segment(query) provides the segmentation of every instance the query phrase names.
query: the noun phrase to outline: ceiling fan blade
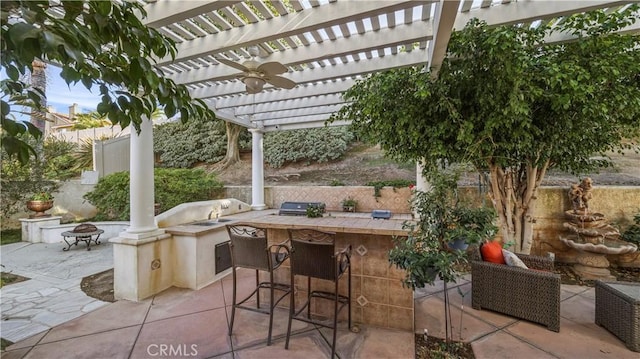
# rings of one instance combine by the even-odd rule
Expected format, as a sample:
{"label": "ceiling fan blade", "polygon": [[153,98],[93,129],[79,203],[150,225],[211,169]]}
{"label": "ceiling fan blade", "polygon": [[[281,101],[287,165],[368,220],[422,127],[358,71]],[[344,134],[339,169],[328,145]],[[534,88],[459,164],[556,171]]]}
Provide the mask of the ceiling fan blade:
{"label": "ceiling fan blade", "polygon": [[215,57],[217,58],[215,59],[221,63],[239,70],[244,72],[245,71],[249,71],[249,69],[245,66],[242,64],[241,64],[222,58]]}
{"label": "ceiling fan blade", "polygon": [[266,77],[265,80],[269,83],[277,87],[283,88],[286,89],[291,89],[295,87],[296,83],[293,81],[283,77],[279,76],[273,76],[271,77]]}
{"label": "ceiling fan blade", "polygon": [[284,65],[278,62],[267,62],[262,64],[257,67],[257,71],[263,72],[267,75],[276,75],[286,73],[288,70]]}

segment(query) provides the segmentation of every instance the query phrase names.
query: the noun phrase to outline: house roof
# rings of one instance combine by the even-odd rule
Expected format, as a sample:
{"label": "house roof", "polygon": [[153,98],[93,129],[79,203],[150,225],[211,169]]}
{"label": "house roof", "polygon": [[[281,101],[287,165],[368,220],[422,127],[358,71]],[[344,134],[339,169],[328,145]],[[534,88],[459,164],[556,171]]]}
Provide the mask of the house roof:
{"label": "house roof", "polygon": [[[461,1],[340,0],[240,1],[192,1],[147,0],[145,6],[148,13],[145,23],[158,29],[177,43],[177,55],[174,61],[169,58],[158,59],[157,68],[174,81],[188,86],[192,95],[205,101],[220,118],[252,128],[263,128],[267,131],[325,126],[325,121],[345,104],[340,94],[369,73],[407,66],[424,66],[437,67],[443,60],[451,32],[462,28],[473,16],[486,21],[489,25],[518,24],[535,27],[544,22],[553,26],[563,21],[564,16],[595,9],[617,11],[632,1],[465,0]],[[262,62],[276,61],[286,65],[288,72],[282,75],[298,84],[291,90],[276,88],[267,84],[260,93],[248,94],[244,84],[237,76],[240,71],[220,62],[220,58],[240,63],[252,58],[248,49],[253,46],[258,47],[261,56],[255,60]],[[566,41],[571,36],[555,36],[547,41]],[[638,32],[637,24],[624,30]]]}

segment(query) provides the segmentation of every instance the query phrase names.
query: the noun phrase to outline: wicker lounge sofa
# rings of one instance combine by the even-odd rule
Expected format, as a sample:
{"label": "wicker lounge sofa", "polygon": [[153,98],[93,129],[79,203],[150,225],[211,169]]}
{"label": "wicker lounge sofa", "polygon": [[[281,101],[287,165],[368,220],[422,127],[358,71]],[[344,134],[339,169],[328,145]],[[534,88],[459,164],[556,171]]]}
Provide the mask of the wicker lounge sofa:
{"label": "wicker lounge sofa", "polygon": [[559,332],[560,326],[560,275],[553,273],[553,260],[543,257],[518,254],[519,258],[524,262],[529,269],[514,267],[482,261],[478,250],[471,263],[472,271],[472,307],[477,310],[486,309],[502,313],[511,316],[546,325],[549,330]]}

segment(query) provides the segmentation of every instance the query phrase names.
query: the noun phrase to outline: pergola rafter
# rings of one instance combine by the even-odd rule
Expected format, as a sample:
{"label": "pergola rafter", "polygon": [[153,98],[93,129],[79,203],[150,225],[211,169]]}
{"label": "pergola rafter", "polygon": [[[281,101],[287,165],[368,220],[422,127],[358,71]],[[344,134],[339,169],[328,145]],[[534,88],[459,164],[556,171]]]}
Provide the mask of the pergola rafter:
{"label": "pergola rafter", "polygon": [[[444,58],[451,33],[475,17],[485,21],[492,26],[519,24],[538,27],[541,22],[558,25],[564,16],[600,8],[615,11],[632,2],[603,0],[549,2],[545,0],[512,1],[506,0],[417,1],[395,0],[373,1],[342,0],[258,1],[181,1],[159,0],[146,4],[148,17],[144,20],[146,24],[158,28],[177,42],[177,57],[158,59],[157,69],[173,80],[188,86],[193,97],[204,99],[217,113],[220,118],[249,127],[258,127],[266,131],[324,126],[324,121],[343,105],[340,94],[354,84],[357,79],[372,73],[405,66],[427,66],[437,68]],[[248,46],[259,46],[261,62],[275,61],[284,64],[289,70],[283,76],[297,83],[295,88],[287,90],[266,86],[263,92],[253,95],[247,94],[245,86],[237,77],[239,71],[216,61],[216,56],[242,63],[250,58]],[[573,37],[565,35],[553,35],[546,42],[570,41]],[[640,25],[636,24],[623,30],[627,32],[640,32]]]}

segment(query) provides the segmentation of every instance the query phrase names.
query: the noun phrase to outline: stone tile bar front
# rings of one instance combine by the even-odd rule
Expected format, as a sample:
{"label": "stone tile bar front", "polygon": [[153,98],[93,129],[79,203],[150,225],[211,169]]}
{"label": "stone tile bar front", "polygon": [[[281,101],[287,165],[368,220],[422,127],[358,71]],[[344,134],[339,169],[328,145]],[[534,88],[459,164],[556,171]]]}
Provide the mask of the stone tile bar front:
{"label": "stone tile bar front", "polygon": [[[355,325],[359,323],[381,327],[413,331],[414,319],[413,291],[402,286],[401,279],[405,277],[405,272],[390,265],[388,258],[388,251],[393,248],[393,236],[406,236],[407,232],[402,227],[404,220],[410,218],[409,216],[386,220],[363,218],[366,214],[337,214],[320,218],[310,218],[299,216],[281,216],[270,214],[245,220],[242,222],[267,229],[270,243],[275,244],[288,239],[287,228],[308,228],[336,233],[336,250],[342,249],[350,243],[352,247],[352,320]],[[296,302],[301,303],[306,296],[307,286],[306,278],[296,282]],[[312,309],[313,313],[323,314],[331,313],[331,304],[318,302]],[[289,268],[287,262],[283,267],[277,271],[277,280],[281,282],[289,282]],[[331,283],[314,279],[311,284],[315,290],[325,287]],[[346,292],[346,281],[343,277],[340,284],[341,293]],[[346,312],[342,311],[340,320],[346,320]]]}

